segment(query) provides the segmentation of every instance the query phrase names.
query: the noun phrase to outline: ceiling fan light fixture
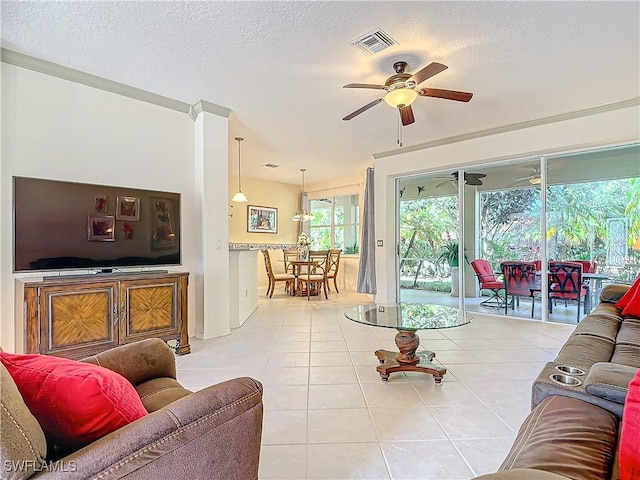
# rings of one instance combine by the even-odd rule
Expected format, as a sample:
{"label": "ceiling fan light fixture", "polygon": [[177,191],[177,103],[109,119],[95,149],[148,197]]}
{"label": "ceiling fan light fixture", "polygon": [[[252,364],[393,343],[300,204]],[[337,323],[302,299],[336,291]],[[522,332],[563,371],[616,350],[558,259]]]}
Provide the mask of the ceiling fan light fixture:
{"label": "ceiling fan light fixture", "polygon": [[539,176],[533,176],[529,178],[529,183],[533,185],[540,185],[541,183],[541,177]]}
{"label": "ceiling fan light fixture", "polygon": [[403,106],[408,106],[412,104],[416,99],[418,97],[418,93],[414,90],[409,88],[400,88],[389,91],[385,96],[384,99],[387,104],[395,108],[397,108],[402,105]]}

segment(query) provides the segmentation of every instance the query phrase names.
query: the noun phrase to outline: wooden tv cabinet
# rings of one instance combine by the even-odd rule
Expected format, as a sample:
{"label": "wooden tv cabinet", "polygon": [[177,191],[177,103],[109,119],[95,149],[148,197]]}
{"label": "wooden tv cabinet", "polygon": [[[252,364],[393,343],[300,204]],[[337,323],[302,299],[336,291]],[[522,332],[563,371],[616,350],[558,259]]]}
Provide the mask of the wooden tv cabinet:
{"label": "wooden tv cabinet", "polygon": [[145,272],[141,273],[57,277],[39,281],[18,281],[23,291],[24,341],[26,353],[41,353],[75,359],[86,357],[120,345],[152,337],[177,341],[176,354],[190,354],[187,319],[187,295],[188,273]]}

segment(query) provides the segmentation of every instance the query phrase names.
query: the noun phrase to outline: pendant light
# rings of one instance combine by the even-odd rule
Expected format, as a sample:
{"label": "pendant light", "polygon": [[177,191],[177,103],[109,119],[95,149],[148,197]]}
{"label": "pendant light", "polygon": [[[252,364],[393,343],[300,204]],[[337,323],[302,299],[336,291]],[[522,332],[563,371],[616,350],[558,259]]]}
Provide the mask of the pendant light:
{"label": "pendant light", "polygon": [[232,198],[232,202],[248,202],[246,195],[242,192],[241,187],[241,161],[240,146],[240,142],[245,139],[238,137],[233,138],[238,142],[238,191]]}
{"label": "pendant light", "polygon": [[[292,217],[292,221],[301,222],[307,222],[314,217],[302,207],[296,211],[296,212]],[[301,173],[301,203],[302,201],[302,196],[304,193],[304,173],[307,169],[300,169]]]}

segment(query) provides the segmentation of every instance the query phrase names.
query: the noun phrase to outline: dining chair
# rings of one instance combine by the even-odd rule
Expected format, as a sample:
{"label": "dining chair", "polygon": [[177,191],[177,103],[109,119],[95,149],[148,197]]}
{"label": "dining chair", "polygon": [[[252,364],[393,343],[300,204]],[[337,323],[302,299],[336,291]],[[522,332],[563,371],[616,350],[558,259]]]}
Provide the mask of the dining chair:
{"label": "dining chair", "polygon": [[[511,304],[512,310],[515,310],[516,300],[519,307],[519,297],[530,297],[532,300],[532,309],[531,316],[533,319],[535,302],[535,295],[540,293],[540,285],[536,276],[536,267],[534,262],[524,262],[506,261],[501,263],[501,270],[504,276],[505,296],[505,314],[507,314],[509,304]],[[509,295],[511,295],[511,300],[509,303]]]}
{"label": "dining chair", "polygon": [[329,252],[329,259],[327,273],[327,287],[330,291],[329,279],[333,279],[335,289],[338,294],[339,292],[337,285],[337,275],[339,267],[341,253],[341,249],[331,249]]}
{"label": "dining chair", "polygon": [[300,272],[297,278],[300,287],[303,291],[306,289],[308,301],[310,299],[312,288],[320,296],[320,288],[324,290],[325,299],[328,299],[327,290],[327,274],[330,250],[309,250],[309,264],[306,273]]}
{"label": "dining chair", "polygon": [[[294,267],[291,262],[298,259],[298,249],[283,249],[284,269],[285,273],[295,274]],[[285,290],[290,293],[295,286],[295,281],[290,281],[286,283]]]}
{"label": "dining chair", "polygon": [[565,299],[565,307],[567,304],[567,300],[577,300],[577,312],[576,323],[578,323],[580,318],[580,309],[581,299],[587,295],[587,288],[584,287],[582,276],[583,268],[582,263],[576,262],[549,262],[549,312],[553,314],[553,300],[558,299]]}
{"label": "dining chair", "polygon": [[502,308],[506,300],[504,296],[500,293],[505,289],[504,282],[497,280],[490,263],[485,259],[476,259],[471,262],[471,265],[477,277],[479,284],[481,290],[490,290],[493,295],[479,304],[483,306]]}
{"label": "dining chair", "polygon": [[290,286],[293,281],[294,283],[295,277],[293,274],[285,273],[274,273],[271,262],[270,255],[268,250],[261,250],[264,257],[266,271],[269,282],[268,289],[266,295],[271,299],[274,292],[276,283],[279,282],[286,282],[286,285]]}

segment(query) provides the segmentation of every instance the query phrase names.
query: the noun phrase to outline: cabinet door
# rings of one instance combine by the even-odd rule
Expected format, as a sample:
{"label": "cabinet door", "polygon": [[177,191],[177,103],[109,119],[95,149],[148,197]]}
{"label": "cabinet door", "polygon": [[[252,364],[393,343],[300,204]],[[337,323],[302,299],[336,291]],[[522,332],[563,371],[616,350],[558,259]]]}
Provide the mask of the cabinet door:
{"label": "cabinet door", "polygon": [[118,345],[117,317],[117,282],[63,286],[44,286],[39,288],[38,304],[41,324],[39,352],[70,358],[82,358]]}
{"label": "cabinet door", "polygon": [[182,323],[179,313],[181,310],[180,277],[167,277],[165,278],[122,281],[120,288],[120,343],[128,343],[151,337],[159,337],[165,339],[179,339]]}

